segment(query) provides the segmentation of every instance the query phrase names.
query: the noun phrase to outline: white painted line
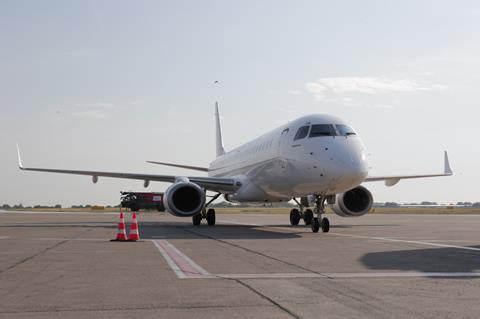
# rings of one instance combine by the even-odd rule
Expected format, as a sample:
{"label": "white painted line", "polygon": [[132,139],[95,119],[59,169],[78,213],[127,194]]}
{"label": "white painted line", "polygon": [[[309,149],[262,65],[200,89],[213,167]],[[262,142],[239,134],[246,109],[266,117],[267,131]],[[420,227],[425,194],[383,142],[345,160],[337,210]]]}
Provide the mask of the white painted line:
{"label": "white painted line", "polygon": [[8,236],[0,236],[0,240],[5,239],[11,238]]}
{"label": "white painted line", "polygon": [[462,243],[468,243],[476,245],[480,245],[480,243],[479,242],[475,242],[471,240],[440,240],[436,239],[434,240],[426,240],[426,241],[434,243],[455,243],[453,242]]}
{"label": "white painted line", "polygon": [[186,276],[184,273],[176,263],[170,257],[164,249],[159,243],[159,241],[155,240],[152,241],[159,251],[163,257],[166,261],[169,266],[174,272],[177,276],[179,278],[186,278]]}
{"label": "white painted line", "polygon": [[304,273],[275,273],[247,274],[214,274],[215,277],[225,279],[285,279],[318,278],[328,278],[328,276],[324,274],[306,272]]}
{"label": "white painted line", "polygon": [[238,274],[211,274],[204,269],[166,240],[153,240],[153,242],[164,258],[169,266],[180,279],[199,279],[203,278],[218,279],[298,279],[307,278],[330,279],[380,278],[468,278],[480,278],[480,272],[366,272],[344,273],[314,273],[310,272],[296,273],[264,273]]}
{"label": "white painted line", "polygon": [[204,269],[166,240],[153,240],[153,242],[164,258],[169,266],[174,271],[178,278],[209,278],[212,276]]}
{"label": "white painted line", "polygon": [[307,272],[305,273],[275,273],[267,274],[269,273],[257,274],[212,274],[210,278],[233,279],[300,279],[304,278],[331,279],[339,279],[384,278],[440,278],[453,277],[457,278],[465,277],[476,278],[480,277],[480,272],[369,272],[347,273],[311,273]]}
{"label": "white painted line", "polygon": [[421,245],[432,246],[436,247],[451,248],[466,250],[475,251],[480,251],[480,248],[473,247],[461,246],[442,244],[422,241],[414,240],[406,240],[396,239],[384,237],[374,237],[354,235],[343,234],[335,233],[331,233],[330,235],[346,237],[364,239],[383,241],[392,242],[397,242],[414,244]]}

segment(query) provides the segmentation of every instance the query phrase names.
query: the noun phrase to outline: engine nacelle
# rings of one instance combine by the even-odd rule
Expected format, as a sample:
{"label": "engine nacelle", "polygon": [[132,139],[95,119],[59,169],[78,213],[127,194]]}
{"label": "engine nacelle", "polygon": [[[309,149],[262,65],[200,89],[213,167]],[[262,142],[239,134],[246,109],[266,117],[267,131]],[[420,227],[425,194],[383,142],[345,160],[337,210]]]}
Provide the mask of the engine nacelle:
{"label": "engine nacelle", "polygon": [[333,211],[338,215],[344,217],[356,217],[361,216],[369,212],[372,207],[373,203],[373,198],[371,192],[363,186],[359,186],[355,188],[344,193],[338,194],[335,202],[332,206]]}
{"label": "engine nacelle", "polygon": [[188,182],[178,182],[168,187],[164,194],[163,201],[166,211],[178,217],[191,217],[201,212],[205,205],[206,197],[204,190],[201,187],[194,183]]}

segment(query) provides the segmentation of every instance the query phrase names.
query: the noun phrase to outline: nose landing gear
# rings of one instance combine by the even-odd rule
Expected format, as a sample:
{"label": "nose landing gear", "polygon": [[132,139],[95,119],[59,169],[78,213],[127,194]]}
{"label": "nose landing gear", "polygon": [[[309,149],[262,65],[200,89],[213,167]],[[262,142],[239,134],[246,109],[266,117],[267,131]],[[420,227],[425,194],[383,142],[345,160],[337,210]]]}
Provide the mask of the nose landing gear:
{"label": "nose landing gear", "polygon": [[325,202],[326,198],[318,195],[315,195],[315,212],[316,216],[313,219],[311,226],[312,232],[317,233],[321,227],[323,233],[329,232],[330,227],[330,223],[328,219],[329,218],[323,217],[322,219],[322,216],[325,212]]}
{"label": "nose landing gear", "polygon": [[314,211],[308,208],[304,210],[304,206],[303,204],[308,205],[308,201],[304,200],[303,197],[300,203],[296,198],[292,198],[298,205],[300,209],[292,209],[290,212],[290,222],[292,226],[298,225],[301,218],[303,218],[305,225],[310,225],[313,232],[318,232],[321,228],[323,232],[329,232],[330,227],[330,223],[327,217],[321,217],[325,212],[325,202],[327,198],[319,195],[314,195],[315,200],[315,204]]}

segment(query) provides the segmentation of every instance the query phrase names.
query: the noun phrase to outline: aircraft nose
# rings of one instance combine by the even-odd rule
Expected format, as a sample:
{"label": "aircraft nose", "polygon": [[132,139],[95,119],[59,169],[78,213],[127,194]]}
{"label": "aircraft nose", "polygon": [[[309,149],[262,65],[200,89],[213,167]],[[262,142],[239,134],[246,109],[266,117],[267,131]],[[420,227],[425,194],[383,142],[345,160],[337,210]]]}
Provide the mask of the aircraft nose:
{"label": "aircraft nose", "polygon": [[352,188],[360,184],[366,177],[368,173],[368,164],[366,158],[366,154],[361,144],[357,143],[346,143],[340,147],[341,151],[337,153],[335,160],[337,168],[337,175],[342,185],[343,183],[345,188]]}

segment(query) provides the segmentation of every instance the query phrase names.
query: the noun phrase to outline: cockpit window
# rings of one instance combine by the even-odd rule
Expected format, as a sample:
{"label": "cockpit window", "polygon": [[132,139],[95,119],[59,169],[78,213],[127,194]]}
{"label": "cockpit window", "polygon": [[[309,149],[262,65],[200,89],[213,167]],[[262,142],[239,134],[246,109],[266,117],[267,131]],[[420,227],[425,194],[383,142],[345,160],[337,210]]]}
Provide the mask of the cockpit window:
{"label": "cockpit window", "polygon": [[312,125],[309,137],[326,136],[333,136],[337,135],[334,126],[330,124],[319,124],[315,125]]}
{"label": "cockpit window", "polygon": [[294,138],[294,142],[296,140],[305,138],[307,135],[309,130],[309,126],[303,126],[299,128]]}
{"label": "cockpit window", "polygon": [[346,125],[341,124],[337,124],[336,126],[339,133],[342,136],[356,135],[356,134],[353,130],[353,129]]}

